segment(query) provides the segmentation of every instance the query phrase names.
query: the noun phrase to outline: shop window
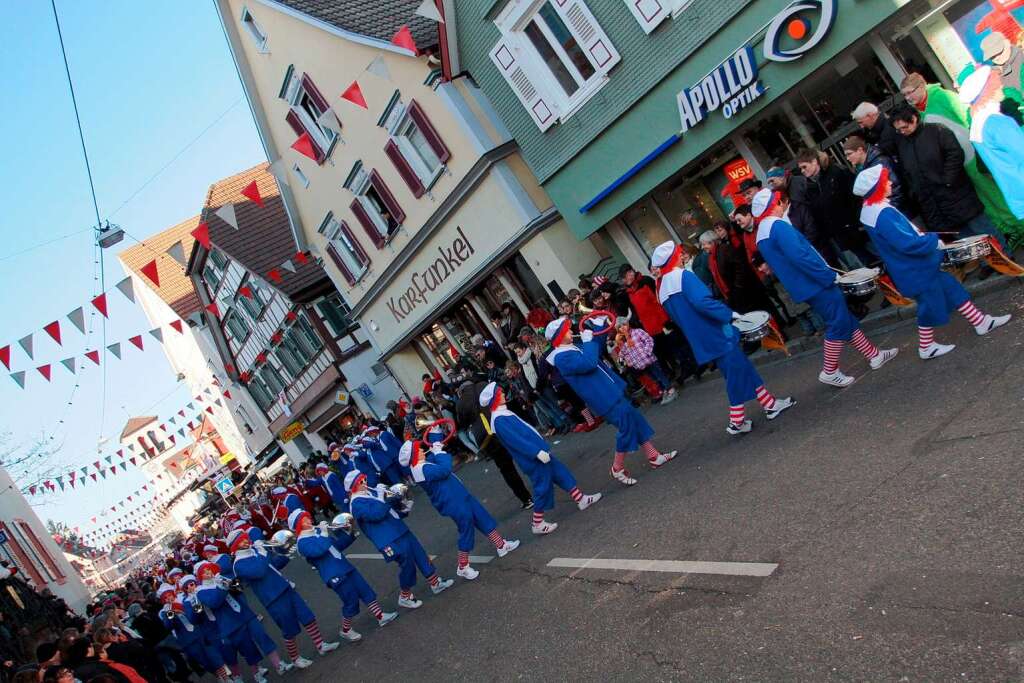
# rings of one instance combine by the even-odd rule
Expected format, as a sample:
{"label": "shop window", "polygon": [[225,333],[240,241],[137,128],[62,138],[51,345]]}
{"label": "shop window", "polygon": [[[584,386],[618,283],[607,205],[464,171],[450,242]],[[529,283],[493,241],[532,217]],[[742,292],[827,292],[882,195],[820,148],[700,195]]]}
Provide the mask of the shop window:
{"label": "shop window", "polygon": [[450,152],[418,103],[413,99],[407,106],[396,93],[381,119],[390,136],[384,150],[415,197],[419,198],[430,188],[443,171],[445,162],[451,157]]}
{"label": "shop window", "polygon": [[499,71],[541,129],[546,131],[556,120],[564,120],[577,110],[602,87],[611,68],[620,61],[620,56],[583,0],[545,0],[538,5],[524,0],[514,0],[508,3],[495,22],[503,36],[489,53]]}
{"label": "shop window", "polygon": [[315,304],[315,308],[335,338],[341,337],[355,330],[359,326],[351,317],[349,308],[342,299],[340,295],[336,294],[321,300]]}
{"label": "shop window", "polygon": [[374,244],[380,249],[394,237],[406,216],[379,174],[374,169],[368,173],[361,166],[355,172],[347,186],[355,196],[350,208]]}
{"label": "shop window", "polygon": [[285,118],[296,134],[308,133],[314,145],[318,163],[323,163],[329,155],[338,139],[337,133],[322,125],[319,118],[331,107],[307,74],[298,74],[293,65],[288,67],[280,95],[289,105],[289,111]]}
{"label": "shop window", "polygon": [[332,213],[328,213],[318,231],[326,237],[328,241],[327,252],[332,261],[349,284],[353,285],[361,279],[368,269],[370,259],[362,247],[352,234],[346,222],[337,220]]}

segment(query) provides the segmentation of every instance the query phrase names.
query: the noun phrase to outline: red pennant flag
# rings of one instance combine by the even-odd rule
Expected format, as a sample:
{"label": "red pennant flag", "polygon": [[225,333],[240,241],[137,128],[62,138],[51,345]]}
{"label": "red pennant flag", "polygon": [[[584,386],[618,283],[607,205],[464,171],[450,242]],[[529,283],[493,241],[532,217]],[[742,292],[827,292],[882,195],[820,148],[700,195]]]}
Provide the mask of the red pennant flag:
{"label": "red pennant flag", "polygon": [[205,307],[208,312],[209,312],[215,317],[219,319],[220,317],[220,313],[219,308],[216,302],[212,302]]}
{"label": "red pennant flag", "polygon": [[98,471],[100,468],[100,462],[98,461],[94,461],[93,465]]}
{"label": "red pennant flag", "polygon": [[107,304],[105,292],[97,296],[91,300],[92,305],[101,313],[104,317],[109,318],[107,308]]}
{"label": "red pennant flag", "polygon": [[309,264],[309,258],[306,252],[298,251],[292,258],[293,261],[301,265]]}
{"label": "red pennant flag", "polygon": [[192,421],[189,421],[187,425],[187,428],[190,430],[194,429],[194,426]]}
{"label": "red pennant flag", "polygon": [[301,136],[291,145],[291,148],[309,158],[315,162],[319,162],[317,151],[314,146],[311,138],[307,132],[303,132]]}
{"label": "red pennant flag", "polygon": [[143,484],[142,489],[148,491],[148,485],[144,485]]}
{"label": "red pennant flag", "polygon": [[96,523],[97,518],[96,517],[92,517],[91,520],[92,523]]}
{"label": "red pennant flag", "polygon": [[36,368],[39,373],[48,381],[50,381],[51,375],[51,370],[49,364],[45,364]]}
{"label": "red pennant flag", "polygon": [[360,87],[357,81],[353,81],[351,85],[339,96],[343,99],[349,101],[365,109],[369,109]]}
{"label": "red pennant flag", "polygon": [[254,180],[240,192],[241,194],[257,204],[259,207],[264,208],[264,203],[258,189],[256,181]]}
{"label": "red pennant flag", "polygon": [[118,456],[118,457],[123,459],[123,449],[118,449],[116,452]]}
{"label": "red pennant flag", "polygon": [[266,362],[267,358],[267,353],[262,351],[256,355],[255,360],[256,363],[259,364]]}
{"label": "red pennant flag", "polygon": [[96,364],[96,366],[100,364],[99,352],[95,350],[91,351],[87,351],[84,355]]}
{"label": "red pennant flag", "polygon": [[281,330],[279,330],[272,334],[270,338],[272,343],[276,344],[280,343],[283,339],[283,334]]}
{"label": "red pennant flag", "polygon": [[60,345],[62,344],[61,339],[61,333],[59,323],[59,321],[54,321],[42,328]]}
{"label": "red pennant flag", "polygon": [[184,417],[185,417],[185,413],[184,410],[179,410],[178,413],[179,416]]}
{"label": "red pennant flag", "polygon": [[176,443],[175,442],[176,439],[174,435],[168,435],[168,438],[172,444],[172,445]]}
{"label": "red pennant flag", "polygon": [[183,332],[183,327],[182,322],[179,318],[178,320],[174,320],[169,323],[171,327],[175,329],[179,334]]}
{"label": "red pennant flag", "polygon": [[295,322],[297,319],[297,313],[294,311],[288,311],[285,317],[287,321],[291,322]]}
{"label": "red pennant flag", "polygon": [[29,487],[29,491],[31,495],[35,495],[36,493],[37,487],[33,485]]}
{"label": "red pennant flag", "polygon": [[390,42],[395,45],[409,50],[418,56],[419,52],[415,43],[408,25],[402,25],[393,37]]}
{"label": "red pennant flag", "polygon": [[208,406],[205,411],[212,415],[213,413],[212,407]]}
{"label": "red pennant flag", "polygon": [[225,389],[223,392],[224,397],[231,399],[232,397],[230,393],[230,391]]}
{"label": "red pennant flag", "polygon": [[132,500],[132,496],[127,496],[127,499],[130,503]]}
{"label": "red pennant flag", "polygon": [[202,222],[190,233],[205,249],[209,250],[211,247],[209,232],[209,227],[206,222]]}
{"label": "red pennant flag", "polygon": [[249,299],[253,299],[254,295],[250,287],[244,285],[238,288],[238,293],[243,296]]}
{"label": "red pennant flag", "polygon": [[141,350],[144,350],[143,341],[141,335],[136,335],[128,340],[134,345]]}
{"label": "red pennant flag", "polygon": [[158,268],[156,259],[154,259],[140,269],[140,272],[152,281],[156,287],[160,287],[160,282],[158,272]]}
{"label": "red pennant flag", "polygon": [[177,464],[173,462],[170,462],[169,465],[170,467],[175,468],[177,467]]}
{"label": "red pennant flag", "polygon": [[276,268],[272,268],[266,275],[274,282],[279,283],[282,281],[282,276],[280,271]]}
{"label": "red pennant flag", "polygon": [[10,369],[10,345],[6,345],[0,348],[0,362],[2,362],[9,371]]}

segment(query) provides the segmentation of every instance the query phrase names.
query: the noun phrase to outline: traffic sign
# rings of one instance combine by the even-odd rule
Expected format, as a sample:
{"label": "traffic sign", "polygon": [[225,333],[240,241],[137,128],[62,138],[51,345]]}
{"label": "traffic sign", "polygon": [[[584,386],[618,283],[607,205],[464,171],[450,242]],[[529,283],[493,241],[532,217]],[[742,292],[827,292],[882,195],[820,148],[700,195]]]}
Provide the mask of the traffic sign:
{"label": "traffic sign", "polygon": [[373,396],[373,392],[369,385],[365,383],[363,383],[356,388],[356,392],[358,392],[364,399],[368,399]]}
{"label": "traffic sign", "polygon": [[224,496],[230,495],[234,488],[234,484],[230,478],[231,477],[226,477],[216,482],[215,488]]}

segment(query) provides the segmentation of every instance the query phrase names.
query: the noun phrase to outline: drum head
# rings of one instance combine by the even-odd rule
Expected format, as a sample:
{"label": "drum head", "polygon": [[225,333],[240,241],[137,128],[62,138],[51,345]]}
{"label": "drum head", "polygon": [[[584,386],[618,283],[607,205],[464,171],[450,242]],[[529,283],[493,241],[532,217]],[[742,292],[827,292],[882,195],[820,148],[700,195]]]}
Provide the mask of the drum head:
{"label": "drum head", "polygon": [[741,332],[751,331],[766,325],[770,317],[769,313],[762,311],[753,311],[743,314],[741,319],[733,321],[733,325]]}
{"label": "drum head", "polygon": [[989,236],[983,235],[975,235],[950,242],[945,245],[946,248],[954,248],[974,245],[987,240]]}
{"label": "drum head", "polygon": [[874,279],[879,274],[879,270],[874,268],[859,268],[846,273],[840,276],[839,281],[841,283],[854,284]]}

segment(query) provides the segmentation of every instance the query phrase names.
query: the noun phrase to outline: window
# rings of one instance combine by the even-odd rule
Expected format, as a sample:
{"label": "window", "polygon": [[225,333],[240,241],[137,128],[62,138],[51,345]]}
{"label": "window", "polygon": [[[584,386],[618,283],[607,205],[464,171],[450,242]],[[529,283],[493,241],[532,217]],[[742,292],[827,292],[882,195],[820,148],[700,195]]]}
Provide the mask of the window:
{"label": "window", "polygon": [[297,345],[308,358],[312,359],[323,347],[322,341],[319,336],[310,323],[304,316],[300,316],[296,324],[291,328],[286,336],[293,339]]}
{"label": "window", "polygon": [[421,106],[413,99],[407,106],[399,99],[397,91],[382,120],[391,137],[385,147],[385,152],[415,197],[419,198],[432,186],[443,170],[444,164],[451,156],[448,149],[427,117]]}
{"label": "window", "polygon": [[335,337],[340,337],[353,331],[357,326],[350,316],[350,309],[340,296],[336,294],[316,302],[315,307],[328,328]]}
{"label": "window", "polygon": [[249,328],[237,308],[233,308],[228,311],[224,318],[224,325],[228,332],[231,339],[241,342],[248,336]]}
{"label": "window", "polygon": [[294,175],[299,182],[304,188],[308,188],[310,183],[308,178],[298,165],[298,163],[294,163],[292,169]]}
{"label": "window", "polygon": [[269,363],[266,363],[258,370],[257,375],[263,382],[271,394],[275,399],[286,387],[285,381],[278,369]]}
{"label": "window", "polygon": [[258,321],[267,305],[269,298],[267,294],[256,282],[254,278],[249,278],[242,284],[252,292],[252,299],[241,294],[236,295],[236,300],[238,307],[245,311],[251,321],[254,323]]}
{"label": "window", "polygon": [[298,74],[293,66],[289,66],[280,94],[290,107],[286,119],[297,135],[308,133],[314,145],[318,163],[322,163],[329,155],[331,150],[338,139],[338,135],[321,123],[321,118],[331,107],[307,74]]}
{"label": "window", "polygon": [[678,16],[692,4],[693,0],[623,0],[645,33],[649,34],[667,18]]}
{"label": "window", "polygon": [[351,233],[346,223],[335,219],[332,212],[328,214],[318,231],[329,240],[327,251],[332,261],[339,269],[350,285],[355,284],[363,275],[368,270],[369,258],[361,246]]}
{"label": "window", "polygon": [[212,294],[216,293],[222,281],[229,262],[224,253],[214,247],[210,251],[203,272],[203,276]]}
{"label": "window", "polygon": [[293,379],[299,376],[307,363],[306,359],[302,357],[301,353],[292,341],[287,336],[275,350],[275,354],[285,370]]}
{"label": "window", "polygon": [[375,169],[368,174],[360,166],[350,177],[347,187],[355,194],[355,200],[350,204],[350,208],[374,244],[380,248],[389,242],[397,232],[406,216]]}
{"label": "window", "polygon": [[247,386],[252,396],[263,412],[268,410],[275,400],[275,396],[271,394],[268,388],[262,379],[257,374],[251,380]]}
{"label": "window", "polygon": [[256,22],[253,16],[246,6],[242,10],[241,20],[242,24],[251,36],[259,52],[264,53],[268,51],[266,46],[267,42],[267,35],[260,25]]}
{"label": "window", "polygon": [[545,0],[539,4],[525,0],[511,0],[494,21],[503,36],[492,50],[490,57],[540,129],[545,131],[557,120],[564,120],[577,110],[603,85],[611,68],[620,61],[620,56],[583,0]]}

